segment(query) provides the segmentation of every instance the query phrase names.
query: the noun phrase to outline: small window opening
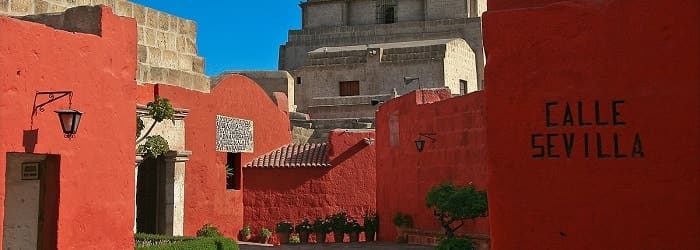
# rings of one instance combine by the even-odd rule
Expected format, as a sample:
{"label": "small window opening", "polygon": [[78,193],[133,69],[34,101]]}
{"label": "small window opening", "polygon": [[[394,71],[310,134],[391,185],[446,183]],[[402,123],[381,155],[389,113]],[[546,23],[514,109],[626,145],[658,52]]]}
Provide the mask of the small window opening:
{"label": "small window opening", "polygon": [[396,9],[397,11],[397,5],[396,0],[376,0],[376,24],[388,24],[395,23],[397,20]]}
{"label": "small window opening", "polygon": [[302,78],[300,77],[296,77],[296,84],[302,84]]}
{"label": "small window opening", "polygon": [[241,190],[242,178],[241,153],[227,153],[227,162],[225,167],[226,179],[226,188],[229,190]]}
{"label": "small window opening", "polygon": [[460,95],[463,95],[467,93],[468,89],[468,81],[464,80],[459,79],[461,80],[459,80],[460,84]]}
{"label": "small window opening", "polygon": [[355,96],[360,95],[359,86],[359,81],[342,81],[339,83],[340,91],[339,95],[342,96]]}

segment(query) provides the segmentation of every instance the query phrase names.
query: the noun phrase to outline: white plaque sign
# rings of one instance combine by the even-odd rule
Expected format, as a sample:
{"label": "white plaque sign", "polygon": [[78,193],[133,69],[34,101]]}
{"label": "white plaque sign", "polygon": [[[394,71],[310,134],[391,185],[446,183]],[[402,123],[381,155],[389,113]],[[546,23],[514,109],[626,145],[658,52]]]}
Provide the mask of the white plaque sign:
{"label": "white plaque sign", "polygon": [[240,153],[241,152],[253,152],[254,145],[253,134],[253,121],[217,115],[216,120],[216,124],[217,128],[216,133],[216,150],[220,152]]}

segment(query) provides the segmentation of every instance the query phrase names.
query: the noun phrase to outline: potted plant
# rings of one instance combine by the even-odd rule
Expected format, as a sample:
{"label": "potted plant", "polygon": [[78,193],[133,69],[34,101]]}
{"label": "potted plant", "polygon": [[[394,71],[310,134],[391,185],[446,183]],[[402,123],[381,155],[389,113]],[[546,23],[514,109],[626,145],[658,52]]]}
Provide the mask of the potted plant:
{"label": "potted plant", "polygon": [[312,225],[312,229],[315,234],[316,242],[319,243],[325,243],[326,241],[326,234],[332,230],[330,226],[330,221],[327,219],[322,218],[318,217],[318,219],[317,217]]}
{"label": "potted plant", "polygon": [[260,231],[261,243],[266,244],[268,244],[270,238],[272,234],[272,232],[268,229],[263,227]]}
{"label": "potted plant", "polygon": [[402,212],[397,212],[394,217],[394,218],[393,222],[396,227],[398,235],[397,237],[397,241],[403,243],[407,242],[407,239],[405,235],[405,229],[411,227],[413,224],[412,218],[410,215],[401,213]]}
{"label": "potted plant", "polygon": [[301,243],[307,243],[308,241],[309,235],[313,230],[312,226],[308,219],[305,219],[294,227],[295,231],[299,234],[299,239]]}
{"label": "potted plant", "polygon": [[275,232],[279,235],[280,243],[283,244],[288,244],[291,232],[293,232],[294,228],[291,222],[287,221],[282,221],[278,223],[277,223]]}
{"label": "potted plant", "polygon": [[347,223],[346,226],[346,232],[348,233],[350,242],[358,242],[359,240],[359,235],[360,233],[363,229],[361,225],[360,225],[358,221],[352,218],[349,218]]}
{"label": "potted plant", "polygon": [[242,241],[249,241],[251,238],[251,229],[249,225],[245,225],[239,232],[239,240]]}
{"label": "potted plant", "polygon": [[334,242],[338,243],[342,243],[344,239],[344,235],[346,231],[347,223],[347,213],[343,211],[337,213],[330,216],[329,219],[331,223],[331,227],[333,231],[334,241]]}
{"label": "potted plant", "polygon": [[234,182],[235,174],[235,170],[233,166],[229,164],[228,163],[225,167],[226,177],[226,188],[229,189],[234,189],[235,187],[235,180]]}
{"label": "potted plant", "polygon": [[375,211],[367,210],[365,214],[363,216],[363,223],[365,231],[365,235],[366,241],[374,241],[375,239],[376,232],[378,231],[378,227],[379,223],[378,218]]}

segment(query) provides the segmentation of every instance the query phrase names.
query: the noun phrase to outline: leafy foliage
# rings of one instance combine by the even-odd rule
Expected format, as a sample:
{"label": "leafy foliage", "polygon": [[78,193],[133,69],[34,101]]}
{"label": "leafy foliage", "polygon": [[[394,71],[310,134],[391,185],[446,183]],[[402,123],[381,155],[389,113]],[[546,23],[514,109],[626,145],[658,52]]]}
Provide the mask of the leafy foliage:
{"label": "leafy foliage", "polygon": [[139,233],[135,235],[136,250],[187,250],[191,249],[206,250],[238,250],[239,248],[236,242],[231,239],[222,237],[202,237],[198,238],[190,237],[174,236],[156,235]]}
{"label": "leafy foliage", "polygon": [[346,228],[346,225],[348,221],[348,217],[346,212],[344,211],[340,211],[342,212],[339,212],[329,216],[329,220],[333,231],[341,232],[345,232]]}
{"label": "leafy foliage", "polygon": [[235,174],[235,170],[233,166],[234,165],[227,164],[225,167],[226,173],[226,177],[229,178],[234,176]]}
{"label": "leafy foliage", "polygon": [[313,231],[313,227],[308,219],[304,219],[304,220],[295,226],[295,232],[300,233],[304,232],[308,233]]}
{"label": "leafy foliage", "polygon": [[322,233],[327,233],[331,231],[332,231],[331,224],[330,220],[327,218],[323,218],[319,217],[315,219],[313,224],[312,225],[313,232]]}
{"label": "leafy foliage", "polygon": [[197,231],[196,235],[199,237],[223,237],[223,235],[216,226],[214,226],[210,224],[205,224],[204,226]]}
{"label": "leafy foliage", "polygon": [[378,230],[379,223],[377,213],[371,210],[367,210],[365,214],[363,216],[363,224],[366,231],[373,232],[377,232]]}
{"label": "leafy foliage", "polygon": [[269,229],[265,228],[262,228],[260,231],[260,235],[264,237],[269,237],[273,234],[272,233]]}
{"label": "leafy foliage", "polygon": [[175,112],[173,107],[167,98],[156,97],[154,101],[147,104],[147,108],[149,109],[149,115],[157,122],[161,122],[167,119],[174,120],[174,114]]}
{"label": "leafy foliage", "polygon": [[436,250],[475,250],[474,244],[473,243],[470,239],[466,238],[447,238],[441,240],[436,247]]}
{"label": "leafy foliage", "polygon": [[288,241],[292,244],[297,244],[301,243],[301,241],[299,237],[300,236],[292,236],[291,238],[290,236],[290,241]]}
{"label": "leafy foliage", "polygon": [[162,136],[158,135],[155,135],[146,137],[146,142],[138,147],[138,152],[144,153],[147,158],[156,158],[166,152],[170,150],[168,142]]}
{"label": "leafy foliage", "polygon": [[239,232],[240,234],[245,236],[250,235],[252,231],[250,227],[250,225],[247,225],[243,227]]}
{"label": "leafy foliage", "polygon": [[349,218],[346,224],[345,231],[348,232],[360,232],[364,230],[364,229],[359,223],[357,220],[350,218]]}
{"label": "leafy foliage", "polygon": [[141,132],[145,127],[145,125],[143,121],[140,117],[136,117],[136,136],[137,138],[141,136]]}
{"label": "leafy foliage", "polygon": [[404,214],[400,212],[397,212],[394,217],[393,222],[395,226],[402,227],[411,227],[413,224],[412,217],[408,214]]}
{"label": "leafy foliage", "polygon": [[479,191],[471,184],[465,187],[457,187],[450,183],[445,183],[434,187],[428,193],[426,199],[426,205],[434,210],[434,214],[440,222],[441,226],[444,230],[448,239],[454,239],[454,232],[464,225],[464,220],[485,216],[488,209],[487,200],[487,195],[485,191]]}
{"label": "leafy foliage", "polygon": [[282,221],[276,224],[276,232],[280,233],[285,232],[285,233],[289,233],[293,232],[294,228],[291,222],[287,221]]}

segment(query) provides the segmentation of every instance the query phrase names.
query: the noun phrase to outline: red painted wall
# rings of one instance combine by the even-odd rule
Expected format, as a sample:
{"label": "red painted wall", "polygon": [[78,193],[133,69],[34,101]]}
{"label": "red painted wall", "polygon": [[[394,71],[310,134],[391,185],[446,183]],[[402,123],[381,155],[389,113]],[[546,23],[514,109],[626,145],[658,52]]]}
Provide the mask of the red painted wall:
{"label": "red painted wall", "polygon": [[[190,160],[186,162],[185,185],[185,235],[193,235],[206,223],[214,224],[227,236],[234,238],[243,225],[243,191],[227,191],[225,176],[226,152],[215,152],[216,132],[216,115],[252,120],[254,127],[254,153],[242,153],[241,160],[244,164],[263,154],[290,142],[291,138],[288,114],[282,111],[256,83],[247,77],[239,75],[229,75],[219,82],[210,94],[164,85],[158,85],[159,96],[168,98],[175,107],[190,109],[190,113],[185,119],[186,149],[193,151]],[[153,99],[154,85],[139,86],[139,103],[145,104]],[[247,182],[244,175],[243,186]]]}
{"label": "red painted wall", "polygon": [[[602,1],[573,1],[536,8],[489,12],[484,15],[484,39],[489,61],[486,69],[490,187],[489,192],[492,241],[494,249],[700,249],[700,136],[698,132],[700,108],[700,56],[699,43],[700,6],[697,0],[656,1],[606,0]],[[546,120],[549,106],[549,126]],[[586,148],[586,134],[590,138]]]}
{"label": "red painted wall", "polygon": [[[362,213],[368,209],[374,210],[376,206],[375,146],[366,144],[363,138],[375,138],[374,130],[332,130],[329,135],[329,160],[333,167],[320,168],[271,169],[244,168],[245,182],[244,186],[245,224],[249,224],[257,233],[263,226],[274,231],[275,225],[282,220],[289,220],[296,224],[306,218],[312,220],[317,217],[323,217],[344,210],[362,223]],[[332,237],[328,237],[326,241],[331,241]]]}
{"label": "red painted wall", "polygon": [[[425,198],[428,192],[433,186],[449,181],[459,185],[465,185],[472,182],[480,189],[487,189],[485,120],[484,93],[478,92],[452,99],[448,89],[436,89],[410,93],[383,104],[376,115],[377,137],[377,207],[380,220],[380,231],[379,236],[381,240],[395,240],[397,235],[392,217],[398,212],[411,214],[414,221],[414,228],[435,231],[441,230],[437,220],[425,204]],[[489,230],[488,219],[480,218],[475,221],[467,221],[460,233],[471,233],[488,234]],[[435,143],[424,137],[426,143],[423,152],[418,152],[414,142],[420,133],[434,133]],[[426,101],[423,105],[423,93]]]}
{"label": "red painted wall", "polygon": [[[51,248],[66,249],[133,249],[134,185],[135,126],[133,119],[135,114],[136,22],[131,19],[114,16],[109,8],[102,7],[102,36],[75,33],[56,30],[40,24],[21,21],[6,17],[0,17],[0,101],[0,188],[0,198],[5,199],[6,152],[12,152],[60,155],[60,166],[57,232],[57,240]],[[85,112],[76,137],[70,140],[64,138],[55,110],[69,107],[67,97],[46,106],[46,112],[38,114],[32,118],[32,109],[36,91],[68,90],[73,91],[72,107]],[[39,130],[35,145],[24,147],[24,131]],[[47,96],[37,98],[37,102],[46,101]],[[0,221],[4,216],[4,209],[0,209]]]}

